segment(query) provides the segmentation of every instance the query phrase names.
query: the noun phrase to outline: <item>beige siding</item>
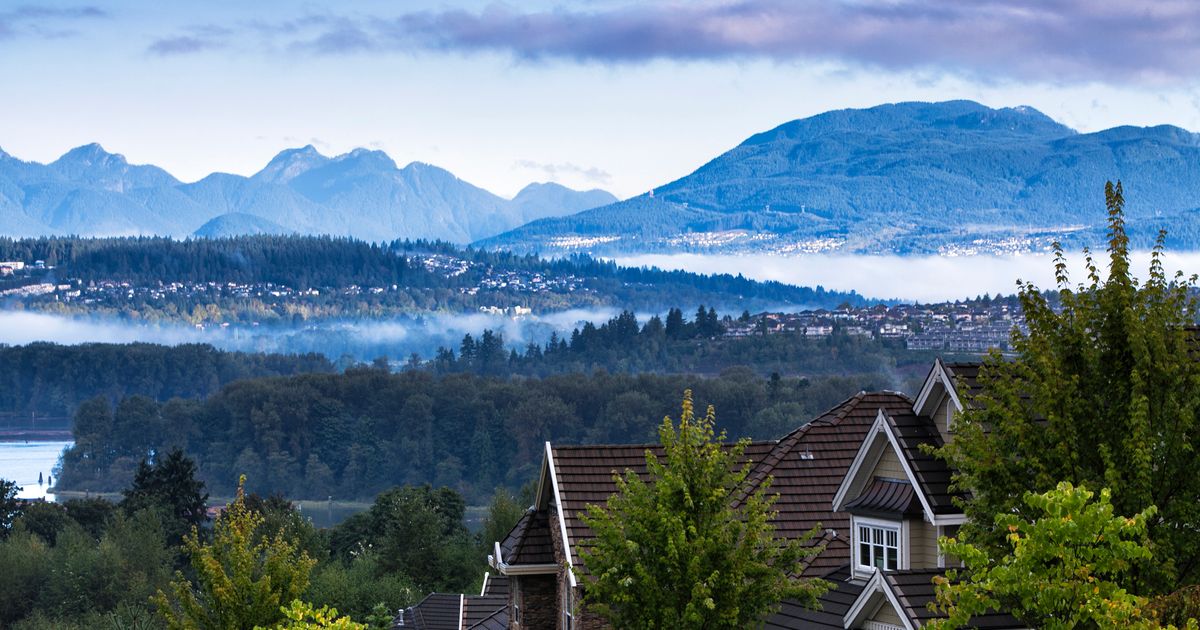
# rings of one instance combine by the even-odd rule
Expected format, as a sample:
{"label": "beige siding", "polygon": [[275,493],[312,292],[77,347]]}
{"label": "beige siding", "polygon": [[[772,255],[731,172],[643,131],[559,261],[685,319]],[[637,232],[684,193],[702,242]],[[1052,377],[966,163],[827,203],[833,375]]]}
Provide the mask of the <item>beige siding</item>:
{"label": "beige siding", "polygon": [[953,419],[955,408],[949,395],[946,395],[933,415],[933,419],[944,442],[950,443],[953,438],[953,434],[949,430],[950,423]]}
{"label": "beige siding", "polygon": [[919,518],[908,521],[909,539],[909,553],[910,569],[916,569],[937,568],[937,532],[936,527]]}
{"label": "beige siding", "polygon": [[872,472],[871,476],[876,477],[902,480],[906,480],[907,476],[901,463],[893,448],[889,444],[885,446],[883,454],[876,466]]}
{"label": "beige siding", "polygon": [[885,599],[877,612],[872,616],[871,621],[904,627],[904,623],[893,607],[890,602]]}

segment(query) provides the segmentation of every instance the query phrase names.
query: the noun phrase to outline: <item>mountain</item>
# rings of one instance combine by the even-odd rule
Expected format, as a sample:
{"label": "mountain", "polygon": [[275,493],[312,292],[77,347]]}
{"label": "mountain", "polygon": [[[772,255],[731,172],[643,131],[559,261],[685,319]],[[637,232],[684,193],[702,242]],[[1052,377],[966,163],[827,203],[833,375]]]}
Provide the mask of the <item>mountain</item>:
{"label": "mountain", "polygon": [[1042,248],[1052,241],[1093,240],[1104,222],[1103,185],[1108,179],[1124,181],[1129,221],[1142,246],[1149,243],[1161,225],[1171,230],[1174,246],[1200,247],[1200,229],[1193,220],[1200,205],[1200,136],[1175,127],[1121,127],[1082,135],[1029,107],[994,109],[966,100],[938,103],[903,103],[858,110],[841,110],[793,121],[753,136],[684,177],[638,197],[564,217],[543,219],[480,242],[478,246],[550,253],[581,250],[598,253],[753,251],[942,252],[1005,251]]}
{"label": "mountain", "polygon": [[269,234],[290,234],[295,232],[276,223],[255,215],[239,213],[226,213],[213,218],[194,232],[195,236],[211,238],[227,237],[231,235],[243,235],[247,236]]}
{"label": "mountain", "polygon": [[609,205],[618,201],[616,197],[607,191],[596,189],[585,191],[576,191],[555,183],[532,183],[520,191],[512,200],[524,222],[560,215],[559,210],[571,209],[571,213],[583,211],[592,208]]}
{"label": "mountain", "polygon": [[182,183],[157,166],[129,164],[124,156],[108,152],[96,143],[75,148],[48,165],[22,161],[0,150],[0,235],[19,236],[70,234],[89,236],[159,235],[221,237],[241,234],[298,233],[350,236],[368,240],[433,239],[465,243],[495,235],[537,218],[561,216],[616,200],[604,191],[575,191],[552,184],[531,185],[510,201],[463,181],[442,168],[415,162],[400,169],[384,152],[359,149],[334,157],[323,156],[314,146],[283,150],[251,178],[218,172],[193,183]]}

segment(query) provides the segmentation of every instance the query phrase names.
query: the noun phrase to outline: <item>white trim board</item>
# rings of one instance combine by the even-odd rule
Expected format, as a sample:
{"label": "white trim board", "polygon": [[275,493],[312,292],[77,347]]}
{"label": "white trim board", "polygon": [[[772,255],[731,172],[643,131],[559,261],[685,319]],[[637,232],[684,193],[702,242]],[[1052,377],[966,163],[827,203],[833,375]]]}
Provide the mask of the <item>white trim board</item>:
{"label": "white trim board", "polygon": [[883,577],[883,573],[877,569],[853,604],[848,610],[843,619],[843,628],[856,628],[861,626],[868,616],[874,615],[879,609],[879,604],[869,609],[868,606],[878,595],[882,595],[885,601],[892,606],[896,613],[903,623],[905,630],[917,630],[906,614],[898,599],[887,584]]}
{"label": "white trim board", "polygon": [[545,445],[545,460],[548,466],[551,483],[554,495],[560,532],[562,539],[565,560],[570,586],[573,588],[577,586],[576,579],[573,570],[572,551],[565,523],[565,519],[559,486],[556,476],[551,442],[547,441]]}

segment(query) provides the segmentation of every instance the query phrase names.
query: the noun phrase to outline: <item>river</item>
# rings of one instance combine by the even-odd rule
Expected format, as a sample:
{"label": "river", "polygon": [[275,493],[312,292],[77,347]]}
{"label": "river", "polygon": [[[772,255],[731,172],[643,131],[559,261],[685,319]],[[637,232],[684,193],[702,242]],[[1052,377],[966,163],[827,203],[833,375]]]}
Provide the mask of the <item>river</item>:
{"label": "river", "polygon": [[[0,441],[0,479],[15,481],[23,490],[16,495],[21,498],[48,498],[53,501],[53,493],[48,493],[48,482],[63,450],[72,445],[72,441]],[[40,473],[43,483],[38,484]]]}

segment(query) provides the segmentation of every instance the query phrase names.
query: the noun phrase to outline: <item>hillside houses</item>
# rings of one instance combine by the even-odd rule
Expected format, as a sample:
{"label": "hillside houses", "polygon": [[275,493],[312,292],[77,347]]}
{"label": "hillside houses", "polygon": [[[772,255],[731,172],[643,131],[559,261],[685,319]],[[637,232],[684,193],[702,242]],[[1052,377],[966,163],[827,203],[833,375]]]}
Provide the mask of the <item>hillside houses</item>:
{"label": "hillside houses", "polygon": [[[937,360],[915,398],[889,391],[856,394],[776,441],[751,443],[744,454],[752,468],[748,491],[770,476],[773,491],[779,493],[776,535],[797,539],[817,527],[824,550],[795,571],[806,576],[823,578],[834,584],[815,611],[786,600],[765,622],[771,630],[808,628],[825,629],[917,630],[935,615],[925,606],[934,596],[933,579],[954,562],[938,552],[937,536],[953,535],[966,520],[949,485],[952,471],[923,449],[953,440],[949,422],[977,387],[978,364],[947,363]],[[488,561],[496,574],[505,577],[503,602],[498,588],[475,596],[441,595],[429,597],[398,616],[396,627],[432,630],[500,629],[539,630],[588,630],[608,627],[579,605],[586,583],[572,569],[587,571],[579,552],[593,534],[581,518],[589,504],[602,504],[616,489],[612,475],[629,470],[646,475],[644,451],[660,449],[658,445],[569,446],[546,443],[534,502],[504,540],[496,542]],[[995,613],[972,620],[980,628],[1021,628],[1009,614]],[[487,617],[467,616],[486,602],[497,605]],[[460,602],[457,615],[435,614],[448,603]]]}
{"label": "hillside houses", "polygon": [[883,305],[861,308],[821,309],[787,313],[761,313],[725,322],[727,337],[781,334],[794,334],[812,338],[821,338],[836,334],[873,337],[905,342],[907,349],[970,353],[983,353],[993,348],[1008,351],[1013,328],[1024,329],[1024,319],[1015,300],[979,300],[971,302],[959,302],[922,305],[902,304],[889,307]]}

